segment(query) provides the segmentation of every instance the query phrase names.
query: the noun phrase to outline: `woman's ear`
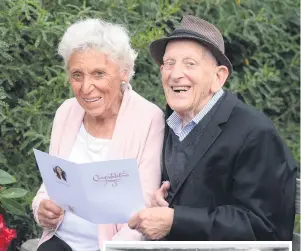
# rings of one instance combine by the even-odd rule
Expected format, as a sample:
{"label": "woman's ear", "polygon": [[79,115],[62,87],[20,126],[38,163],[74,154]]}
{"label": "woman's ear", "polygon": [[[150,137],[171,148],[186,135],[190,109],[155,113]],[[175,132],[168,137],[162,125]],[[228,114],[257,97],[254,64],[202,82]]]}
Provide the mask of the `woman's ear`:
{"label": "woman's ear", "polygon": [[211,87],[212,92],[215,93],[221,89],[225,83],[229,75],[229,71],[227,67],[223,65],[219,65],[221,66],[217,66],[216,69],[214,77],[214,80]]}
{"label": "woman's ear", "polygon": [[129,82],[129,78],[128,71],[124,70],[121,72],[121,80],[126,82],[127,84]]}

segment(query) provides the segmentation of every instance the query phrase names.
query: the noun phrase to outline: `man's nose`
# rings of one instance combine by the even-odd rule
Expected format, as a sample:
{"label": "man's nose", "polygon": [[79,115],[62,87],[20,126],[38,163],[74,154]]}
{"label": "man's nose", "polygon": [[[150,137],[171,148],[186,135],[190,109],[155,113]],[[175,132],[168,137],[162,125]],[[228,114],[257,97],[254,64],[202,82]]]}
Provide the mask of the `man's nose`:
{"label": "man's nose", "polygon": [[176,81],[180,79],[184,76],[184,68],[182,64],[178,63],[176,63],[172,69],[171,72],[171,76],[172,80]]}

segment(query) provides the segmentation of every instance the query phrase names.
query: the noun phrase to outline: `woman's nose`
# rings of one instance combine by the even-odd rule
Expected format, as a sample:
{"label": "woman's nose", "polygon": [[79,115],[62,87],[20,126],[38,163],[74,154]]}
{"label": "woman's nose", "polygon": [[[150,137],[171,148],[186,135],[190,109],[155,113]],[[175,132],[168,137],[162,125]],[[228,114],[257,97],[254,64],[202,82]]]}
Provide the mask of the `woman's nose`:
{"label": "woman's nose", "polygon": [[93,88],[93,81],[91,77],[86,75],[84,78],[82,88],[81,87],[83,94],[89,94]]}

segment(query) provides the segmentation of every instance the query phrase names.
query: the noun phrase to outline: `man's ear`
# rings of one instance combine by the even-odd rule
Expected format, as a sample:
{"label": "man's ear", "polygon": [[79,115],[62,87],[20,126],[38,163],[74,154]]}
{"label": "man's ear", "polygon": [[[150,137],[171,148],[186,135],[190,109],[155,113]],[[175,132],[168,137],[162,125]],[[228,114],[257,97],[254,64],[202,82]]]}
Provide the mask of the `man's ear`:
{"label": "man's ear", "polygon": [[215,77],[211,88],[213,93],[215,93],[221,89],[225,83],[229,75],[229,71],[227,67],[223,65],[221,65],[216,67]]}
{"label": "man's ear", "polygon": [[162,64],[160,67],[160,72],[162,76],[162,73],[164,65]]}

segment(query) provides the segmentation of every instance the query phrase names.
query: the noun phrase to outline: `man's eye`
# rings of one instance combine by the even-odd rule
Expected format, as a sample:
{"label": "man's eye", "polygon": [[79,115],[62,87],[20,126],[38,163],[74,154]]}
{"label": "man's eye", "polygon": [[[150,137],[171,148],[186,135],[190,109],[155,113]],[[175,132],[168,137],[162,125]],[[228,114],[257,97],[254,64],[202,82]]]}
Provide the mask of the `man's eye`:
{"label": "man's eye", "polygon": [[195,62],[189,61],[185,62],[185,64],[189,66],[194,66],[195,64]]}
{"label": "man's eye", "polygon": [[172,61],[166,61],[165,60],[164,65],[169,66],[174,65],[174,62]]}

